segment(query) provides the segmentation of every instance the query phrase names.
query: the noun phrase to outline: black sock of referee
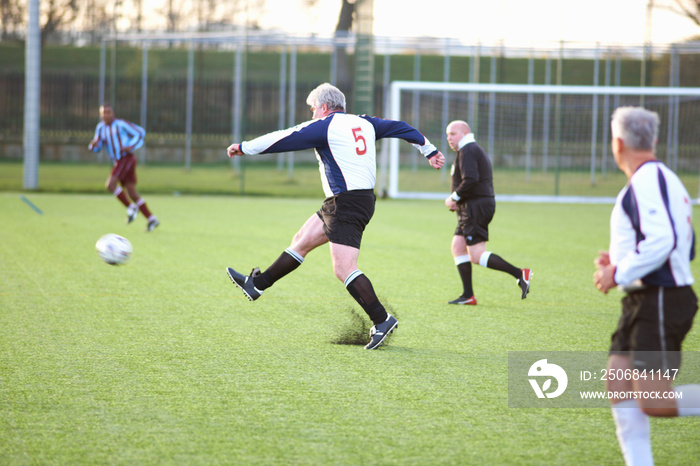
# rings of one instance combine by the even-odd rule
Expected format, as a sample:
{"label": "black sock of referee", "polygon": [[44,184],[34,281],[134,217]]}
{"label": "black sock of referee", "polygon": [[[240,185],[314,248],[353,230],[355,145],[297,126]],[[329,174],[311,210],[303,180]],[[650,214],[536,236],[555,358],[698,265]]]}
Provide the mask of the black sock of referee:
{"label": "black sock of referee", "polygon": [[263,272],[253,279],[254,286],[261,291],[270,287],[277,281],[294,270],[299,267],[304,260],[304,258],[291,248],[287,248],[278,258],[278,259]]}
{"label": "black sock of referee", "polygon": [[384,307],[379,301],[377,297],[370,281],[361,271],[355,270],[346,278],[345,283],[346,288],[351,295],[362,307],[374,324],[377,325],[386,321],[388,315]]}
{"label": "black sock of referee", "polygon": [[468,260],[465,262],[463,262],[457,265],[458,272],[462,281],[463,287],[463,296],[470,299],[474,294],[472,284],[472,264]]}
{"label": "black sock of referee", "polygon": [[499,256],[490,252],[486,251],[482,255],[480,259],[480,265],[492,269],[500,271],[507,273],[511,275],[517,279],[521,278],[521,270],[518,268],[512,265]]}

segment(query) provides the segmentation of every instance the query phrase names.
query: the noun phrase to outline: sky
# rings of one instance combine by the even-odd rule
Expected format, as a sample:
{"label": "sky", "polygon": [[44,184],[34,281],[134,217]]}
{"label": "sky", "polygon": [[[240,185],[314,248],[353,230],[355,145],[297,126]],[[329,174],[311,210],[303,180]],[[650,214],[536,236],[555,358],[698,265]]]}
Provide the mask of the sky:
{"label": "sky", "polygon": [[[525,47],[556,43],[562,40],[569,42],[636,45],[645,43],[647,5],[650,0],[590,0],[584,1],[548,0],[374,0],[374,34],[380,36],[415,37],[447,37],[461,40],[464,44],[496,44],[502,41],[505,46]],[[315,33],[326,36],[332,34],[336,25],[340,9],[341,0],[318,0],[314,8],[302,7],[304,0],[267,0],[267,14],[258,22],[265,28],[277,28],[301,34]],[[651,11],[651,40],[653,44],[666,44],[682,41],[694,36],[700,36],[700,27],[689,19],[656,6]],[[672,0],[654,0],[655,5],[670,4]]]}

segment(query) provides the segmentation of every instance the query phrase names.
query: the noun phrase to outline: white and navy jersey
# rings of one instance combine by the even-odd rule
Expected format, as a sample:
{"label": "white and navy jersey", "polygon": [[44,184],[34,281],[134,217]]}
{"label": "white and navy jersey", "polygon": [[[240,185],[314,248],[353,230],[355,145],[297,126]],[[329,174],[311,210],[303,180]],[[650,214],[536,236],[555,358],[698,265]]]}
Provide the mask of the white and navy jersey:
{"label": "white and navy jersey", "polygon": [[679,287],[693,284],[694,280],[690,268],[690,262],[694,257],[694,247],[695,239],[692,224],[692,207],[688,193],[677,175],[659,161],[649,161],[640,166],[618,196],[611,217],[610,261],[616,266],[615,281],[623,287],[639,280],[646,286]]}
{"label": "white and navy jersey", "polygon": [[428,159],[438,153],[437,149],[417,130],[403,121],[388,120],[364,115],[354,115],[341,112],[335,112],[322,118],[305,122],[294,127],[270,133],[241,144],[241,151],[248,155],[294,151],[314,148],[318,160],[324,192],[327,197],[351,190],[374,189],[376,181],[376,140],[390,137],[403,139],[413,145]]}
{"label": "white and navy jersey", "polygon": [[112,123],[108,125],[102,121],[97,125],[94,138],[99,142],[93,147],[93,152],[99,152],[104,146],[111,160],[114,162],[118,161],[121,157],[127,154],[122,148],[131,147],[133,151],[140,148],[144,145],[145,131],[143,128],[128,121],[120,119],[114,119]]}

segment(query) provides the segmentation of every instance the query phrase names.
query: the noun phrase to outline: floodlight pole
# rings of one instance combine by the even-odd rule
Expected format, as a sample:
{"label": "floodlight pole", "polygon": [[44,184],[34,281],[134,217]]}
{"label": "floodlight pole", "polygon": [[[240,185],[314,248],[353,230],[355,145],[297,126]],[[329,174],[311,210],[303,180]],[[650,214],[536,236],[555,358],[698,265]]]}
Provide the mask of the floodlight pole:
{"label": "floodlight pole", "polygon": [[41,31],[39,25],[39,0],[29,0],[29,20],[25,50],[26,57],[25,62],[25,100],[23,145],[24,149],[24,176],[23,187],[27,190],[36,190],[38,186],[38,171],[40,147],[40,102],[41,80]]}

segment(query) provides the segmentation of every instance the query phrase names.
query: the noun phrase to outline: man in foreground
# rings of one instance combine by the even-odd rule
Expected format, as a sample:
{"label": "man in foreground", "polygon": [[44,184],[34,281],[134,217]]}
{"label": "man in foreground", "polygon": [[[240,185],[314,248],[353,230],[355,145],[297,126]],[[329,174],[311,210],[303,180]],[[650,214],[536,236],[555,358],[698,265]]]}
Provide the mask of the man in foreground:
{"label": "man in foreground", "polygon": [[620,107],[612,115],[612,150],[617,164],[629,181],[619,194],[612,212],[609,251],[601,252],[595,261],[594,285],[604,294],[617,285],[627,294],[622,300],[622,315],[612,339],[608,364],[609,372],[623,375],[606,381],[607,392],[614,394],[610,400],[619,443],[627,465],[653,465],[649,417],[700,416],[700,384],[671,387],[680,365],[681,344],[692,325],[697,308],[697,298],[691,286],[694,281],[689,265],[694,255],[695,238],[691,221],[692,209],[689,195],[679,178],[655,156],[659,122],[658,114],[639,107]]}
{"label": "man in foreground", "polygon": [[444,164],[444,157],[419,131],[402,121],[385,120],[364,115],[359,116],[345,113],[346,102],[344,94],[334,86],[324,82],[310,93],[307,100],[313,114],[313,119],[291,128],[270,133],[253,140],[229,146],[228,157],[303,150],[313,148],[319,163],[322,184],[326,198],[320,210],[311,216],[294,236],[290,245],[269,268],[262,273],[255,267],[248,277],[231,268],[226,268],[229,277],[251,301],[258,299],[266,289],[301,265],[308,253],[319,246],[329,242],[334,273],[375,324],[370,331],[370,341],[364,348],[373,349],[379,347],[398,324],[397,319],[388,314],[378,299],[370,281],[358,268],[357,264],[363,231],[373,216],[376,198],[373,191],[376,180],[376,140],[390,137],[401,138],[415,146],[428,160],[431,166],[439,170]]}

